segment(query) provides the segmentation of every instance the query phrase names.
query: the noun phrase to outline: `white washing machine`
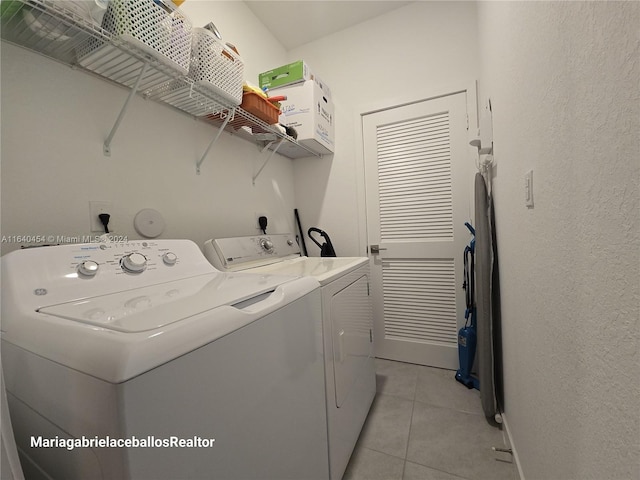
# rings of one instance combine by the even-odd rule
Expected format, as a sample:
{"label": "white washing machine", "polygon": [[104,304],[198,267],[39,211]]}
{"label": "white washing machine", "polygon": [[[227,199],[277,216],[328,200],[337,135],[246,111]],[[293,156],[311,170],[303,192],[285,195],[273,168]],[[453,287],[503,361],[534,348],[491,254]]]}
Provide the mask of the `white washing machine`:
{"label": "white washing machine", "polygon": [[223,273],[214,269],[194,243],[184,240],[158,240],[123,243],[83,244],[26,249],[2,256],[2,361],[11,417],[25,475],[28,479],[284,479],[329,478],[319,283],[313,279],[265,274]]}
{"label": "white washing machine", "polygon": [[16,446],[8,407],[3,373],[0,365],[0,410],[1,414],[0,419],[0,477],[3,480],[24,480],[24,477]]}
{"label": "white washing machine", "polygon": [[333,480],[340,480],[343,475],[376,393],[375,369],[373,351],[373,322],[371,300],[369,294],[369,259],[365,257],[301,257],[294,235],[286,234],[208,240],[204,246],[204,254],[221,271],[241,271],[263,274],[267,273],[291,275],[317,279],[321,285],[328,428],[330,473]]}

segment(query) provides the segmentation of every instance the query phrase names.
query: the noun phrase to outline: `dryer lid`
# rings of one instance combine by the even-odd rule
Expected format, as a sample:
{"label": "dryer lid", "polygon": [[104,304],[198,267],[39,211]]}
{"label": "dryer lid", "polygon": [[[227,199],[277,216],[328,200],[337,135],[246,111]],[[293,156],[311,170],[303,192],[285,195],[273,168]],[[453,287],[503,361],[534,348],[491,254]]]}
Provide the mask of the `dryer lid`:
{"label": "dryer lid", "polygon": [[246,271],[276,274],[282,275],[309,276],[318,280],[321,285],[325,285],[344,275],[349,272],[368,264],[369,260],[368,257],[296,257],[298,258],[288,259],[272,264],[254,268]]}

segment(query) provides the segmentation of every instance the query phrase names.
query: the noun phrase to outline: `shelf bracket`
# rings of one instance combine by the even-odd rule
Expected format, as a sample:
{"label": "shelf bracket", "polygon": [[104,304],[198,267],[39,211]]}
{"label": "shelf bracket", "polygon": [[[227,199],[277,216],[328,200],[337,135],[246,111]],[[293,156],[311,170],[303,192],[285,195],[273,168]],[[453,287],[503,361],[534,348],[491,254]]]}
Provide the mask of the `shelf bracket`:
{"label": "shelf bracket", "polygon": [[[270,153],[258,171],[253,177],[252,182],[255,186],[255,182],[258,177],[271,159],[285,140],[285,137],[282,137],[275,147]],[[269,148],[275,141],[275,140],[266,144],[262,151],[263,152]]]}
{"label": "shelf bracket", "polygon": [[227,115],[222,124],[219,128],[216,134],[208,146],[201,158],[196,165],[196,174],[200,175],[201,170],[200,169],[201,165],[205,159],[209,152],[220,136],[226,127],[228,123],[234,115],[233,111],[227,113]]}
{"label": "shelf bracket", "polygon": [[111,156],[111,147],[110,149],[111,142],[117,131],[126,111],[131,100],[136,93],[138,89],[141,80],[147,68],[149,62],[147,59],[144,63],[133,87],[130,92],[112,128],[112,129],[104,143],[103,148],[103,152],[105,156]]}

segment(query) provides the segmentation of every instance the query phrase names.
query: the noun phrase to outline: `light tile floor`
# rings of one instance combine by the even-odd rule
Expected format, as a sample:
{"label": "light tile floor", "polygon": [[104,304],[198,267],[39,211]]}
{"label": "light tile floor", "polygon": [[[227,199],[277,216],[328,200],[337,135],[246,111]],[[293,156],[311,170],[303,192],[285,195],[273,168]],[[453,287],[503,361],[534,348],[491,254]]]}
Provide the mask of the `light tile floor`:
{"label": "light tile floor", "polygon": [[510,454],[493,452],[492,447],[505,447],[505,436],[500,429],[490,425],[483,414],[479,392],[467,388],[455,381],[453,371],[391,361],[376,358],[377,393],[343,480],[518,480],[517,470]]}

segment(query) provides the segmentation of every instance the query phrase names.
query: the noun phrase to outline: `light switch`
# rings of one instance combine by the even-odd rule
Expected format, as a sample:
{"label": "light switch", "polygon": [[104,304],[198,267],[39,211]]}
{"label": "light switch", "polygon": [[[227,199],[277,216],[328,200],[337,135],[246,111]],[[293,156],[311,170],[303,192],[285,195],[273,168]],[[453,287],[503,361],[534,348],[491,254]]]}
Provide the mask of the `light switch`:
{"label": "light switch", "polygon": [[525,174],[525,203],[528,208],[533,208],[534,204],[533,199],[533,171],[531,170]]}

